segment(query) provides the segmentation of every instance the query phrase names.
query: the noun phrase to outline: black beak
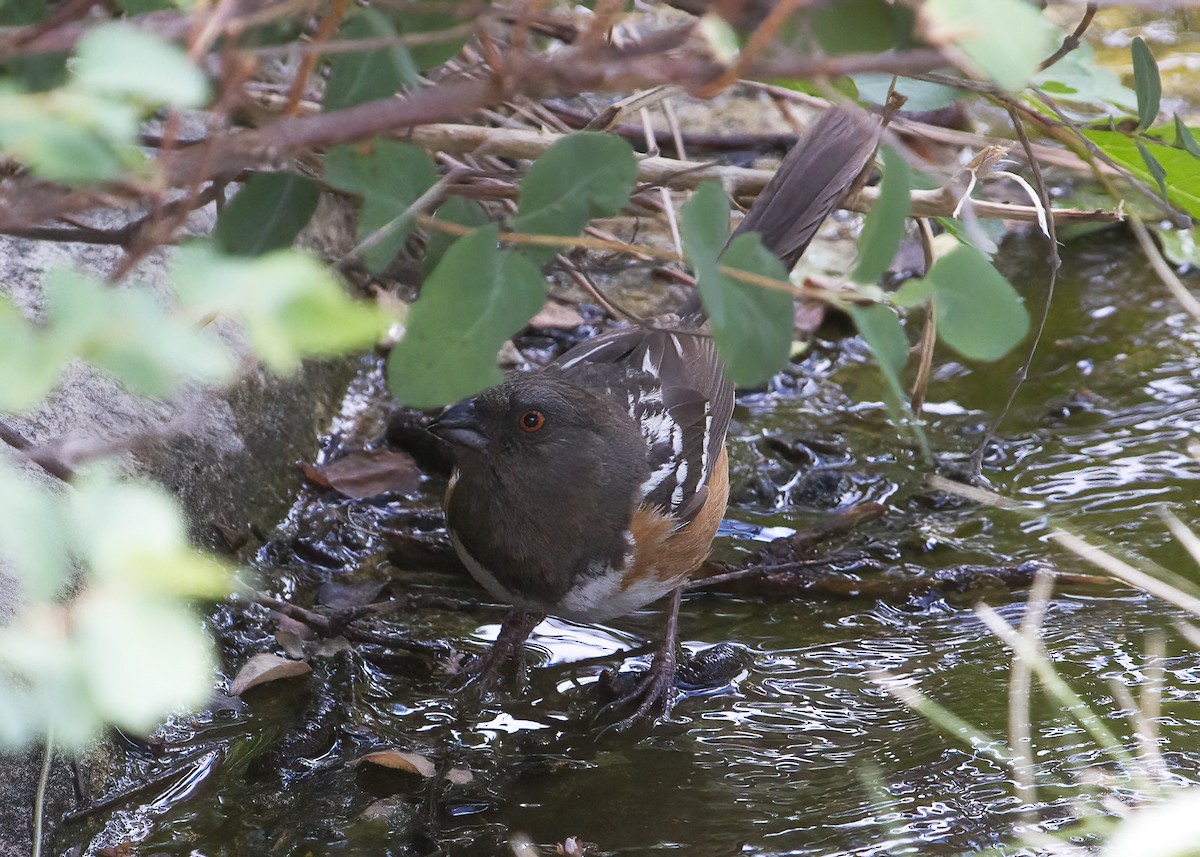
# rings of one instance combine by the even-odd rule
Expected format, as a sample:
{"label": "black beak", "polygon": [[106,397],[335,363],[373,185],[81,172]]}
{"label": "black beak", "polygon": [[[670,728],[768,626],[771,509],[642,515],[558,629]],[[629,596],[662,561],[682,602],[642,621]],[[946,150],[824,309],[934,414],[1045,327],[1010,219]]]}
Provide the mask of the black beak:
{"label": "black beak", "polygon": [[428,426],[429,431],[440,438],[454,444],[475,449],[482,449],[488,445],[490,439],[484,432],[477,418],[475,400],[471,399],[449,407]]}

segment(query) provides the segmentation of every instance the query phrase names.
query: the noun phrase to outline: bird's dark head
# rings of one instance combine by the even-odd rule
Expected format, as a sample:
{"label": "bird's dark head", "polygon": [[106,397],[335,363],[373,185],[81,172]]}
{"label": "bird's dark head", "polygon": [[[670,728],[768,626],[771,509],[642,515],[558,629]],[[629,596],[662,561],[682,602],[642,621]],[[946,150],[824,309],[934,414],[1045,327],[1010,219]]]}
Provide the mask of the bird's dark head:
{"label": "bird's dark head", "polygon": [[431,432],[458,447],[460,461],[478,454],[494,460],[516,456],[531,462],[555,455],[555,450],[570,449],[581,455],[609,444],[618,447],[628,443],[635,458],[643,456],[645,444],[631,418],[609,399],[598,396],[551,373],[534,373],[514,376],[468,400],[449,407],[430,426]]}

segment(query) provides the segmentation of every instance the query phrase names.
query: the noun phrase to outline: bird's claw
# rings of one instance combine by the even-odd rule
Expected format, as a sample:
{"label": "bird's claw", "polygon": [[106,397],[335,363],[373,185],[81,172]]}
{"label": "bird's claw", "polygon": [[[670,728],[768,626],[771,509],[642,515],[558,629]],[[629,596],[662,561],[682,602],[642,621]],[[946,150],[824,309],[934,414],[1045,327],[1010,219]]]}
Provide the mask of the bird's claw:
{"label": "bird's claw", "polygon": [[648,718],[655,709],[661,708],[661,717],[669,719],[675,702],[676,655],[673,646],[669,649],[660,649],[654,656],[650,667],[637,681],[634,687],[603,706],[596,715],[597,719],[635,704],[636,708],[626,717],[605,727],[603,731],[626,731],[644,719]]}

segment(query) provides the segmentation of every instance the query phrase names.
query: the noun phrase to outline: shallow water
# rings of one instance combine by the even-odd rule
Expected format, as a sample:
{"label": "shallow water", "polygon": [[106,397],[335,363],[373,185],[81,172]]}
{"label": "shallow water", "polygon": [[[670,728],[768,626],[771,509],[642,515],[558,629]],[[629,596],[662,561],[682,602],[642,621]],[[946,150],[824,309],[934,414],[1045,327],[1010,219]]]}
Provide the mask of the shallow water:
{"label": "shallow water", "polygon": [[[1008,770],[965,741],[945,734],[881,689],[878,670],[921,691],[997,740],[1006,731],[1009,655],[971,609],[982,598],[1011,622],[1021,621],[1026,593],[986,587],[949,600],[927,594],[878,602],[817,596],[784,600],[698,594],[685,600],[680,634],[689,650],[728,640],[745,649],[747,666],[727,684],[681,700],[673,722],[626,736],[597,731],[592,683],[627,648],[655,638],[660,618],[651,610],[596,628],[549,620],[536,630],[530,689],[468,717],[424,659],[364,647],[313,657],[314,677],[265,687],[193,722],[174,724],[157,756],[128,750],[124,770],[132,780],[176,767],[180,778],[60,832],[59,845],[140,840],[144,854],[498,854],[517,833],[549,848],[573,835],[614,854],[956,854],[994,848],[1019,853],[1014,827],[1022,810]],[[1200,338],[1119,231],[1068,243],[1054,310],[1033,370],[987,457],[985,474],[998,492],[1026,502],[1023,515],[1001,512],[933,494],[914,444],[896,435],[879,400],[880,382],[856,339],[821,343],[768,391],[742,395],[735,418],[733,502],[718,554],[732,559],[755,548],[754,527],[802,528],[844,506],[870,499],[887,503],[889,514],[829,548],[919,575],[968,564],[995,565],[1039,561],[1065,571],[1091,570],[1045,542],[1052,522],[1196,577],[1155,512],[1164,504],[1192,526],[1200,526],[1200,467],[1186,449],[1200,428]],[[1178,612],[1129,589],[1075,586],[1059,590],[1047,608],[1045,643],[1060,671],[1126,742],[1133,728],[1109,682],[1133,689],[1147,682],[1147,635],[1165,633],[1169,676],[1159,729],[1174,775],[1200,781],[1200,657],[1171,628]],[[414,502],[378,504],[303,498],[261,559],[272,589],[303,602],[320,580],[392,578],[394,592],[478,597],[466,576],[430,567],[392,567],[381,552],[377,529],[412,506],[434,508],[441,483],[432,478]],[[1086,835],[1071,819],[1101,807],[1092,780],[1115,766],[1057,703],[1035,696],[1035,733],[1041,824]],[[943,352],[930,397],[927,430],[942,467],[963,463],[1005,394],[1018,358],[997,366],[959,364]],[[481,644],[495,634],[501,610],[416,610],[401,618],[407,634]],[[263,610],[234,608],[218,610],[213,624],[234,659],[277,648]],[[465,785],[351,762],[380,746],[408,749],[473,773]],[[1013,241],[1003,251],[1007,272],[1036,308],[1044,278],[1038,243]],[[323,521],[322,555],[296,556],[294,535],[311,520]],[[355,396],[373,386],[369,368]],[[350,559],[349,574],[329,570]]]}

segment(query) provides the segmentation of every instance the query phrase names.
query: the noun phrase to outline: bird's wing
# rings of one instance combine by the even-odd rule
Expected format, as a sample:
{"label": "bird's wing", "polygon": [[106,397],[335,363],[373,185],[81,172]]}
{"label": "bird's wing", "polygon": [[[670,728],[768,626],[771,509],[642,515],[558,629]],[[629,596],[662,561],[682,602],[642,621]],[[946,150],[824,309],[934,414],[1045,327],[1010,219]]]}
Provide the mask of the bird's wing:
{"label": "bird's wing", "polygon": [[724,375],[712,337],[704,329],[653,329],[633,328],[610,333],[585,342],[564,354],[550,367],[572,382],[590,390],[613,397],[624,404],[646,440],[651,474],[642,487],[643,503],[663,508],[682,523],[690,520],[704,504],[712,471],[724,444],[734,402],[733,384]]}

